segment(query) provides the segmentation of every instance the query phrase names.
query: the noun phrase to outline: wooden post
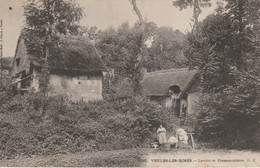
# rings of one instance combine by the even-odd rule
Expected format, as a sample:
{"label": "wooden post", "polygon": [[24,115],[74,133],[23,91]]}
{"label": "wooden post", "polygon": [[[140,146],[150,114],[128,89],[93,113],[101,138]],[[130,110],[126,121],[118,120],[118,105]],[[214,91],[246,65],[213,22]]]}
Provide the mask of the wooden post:
{"label": "wooden post", "polygon": [[178,142],[176,143],[175,148],[176,150],[179,146],[179,135],[177,133],[177,138]]}
{"label": "wooden post", "polygon": [[195,149],[196,145],[195,146],[195,141],[193,137],[193,134],[195,133],[188,133],[186,134],[190,135],[191,141],[192,149]]}
{"label": "wooden post", "polygon": [[195,142],[192,134],[189,135],[191,135],[192,147],[194,150],[195,148]]}

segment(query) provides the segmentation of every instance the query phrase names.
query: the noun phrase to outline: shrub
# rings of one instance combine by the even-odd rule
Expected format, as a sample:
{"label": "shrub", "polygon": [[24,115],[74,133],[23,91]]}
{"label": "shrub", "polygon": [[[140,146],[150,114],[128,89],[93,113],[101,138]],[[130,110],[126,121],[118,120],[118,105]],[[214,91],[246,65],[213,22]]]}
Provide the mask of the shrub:
{"label": "shrub", "polygon": [[0,130],[1,134],[0,143],[0,158],[13,158],[22,155],[26,156],[37,155],[47,155],[61,153],[67,153],[84,151],[105,150],[126,149],[146,146],[152,140],[152,136],[159,124],[163,123],[168,130],[172,127],[171,123],[173,118],[168,116],[174,115],[168,109],[162,108],[156,103],[141,97],[133,98],[123,101],[116,99],[112,101],[107,100],[103,101],[94,101],[84,104],[77,104],[70,102],[67,98],[62,96],[48,97],[45,101],[45,113],[42,112],[43,101],[44,97],[39,93],[29,93],[22,96],[17,95],[4,103],[0,115]]}
{"label": "shrub", "polygon": [[[249,111],[250,107],[246,110],[240,109],[232,109],[232,103],[236,101],[235,96],[231,94],[228,90],[225,90],[221,93],[206,95],[202,96],[200,103],[197,108],[200,115],[198,116],[199,122],[199,126],[197,131],[199,138],[202,142],[210,142],[215,143],[216,147],[226,148],[247,149],[255,149],[259,150],[259,122],[258,124],[259,117],[259,113],[257,110],[253,112]],[[249,106],[249,100],[247,103]]]}

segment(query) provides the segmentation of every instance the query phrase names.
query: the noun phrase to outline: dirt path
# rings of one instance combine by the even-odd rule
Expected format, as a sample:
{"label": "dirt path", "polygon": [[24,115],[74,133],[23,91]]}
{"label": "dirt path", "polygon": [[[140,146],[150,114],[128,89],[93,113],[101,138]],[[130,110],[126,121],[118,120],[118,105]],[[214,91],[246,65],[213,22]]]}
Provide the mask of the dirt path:
{"label": "dirt path", "polygon": [[125,150],[105,151],[87,152],[72,154],[62,154],[47,156],[37,156],[30,158],[20,158],[8,160],[0,160],[0,167],[102,167],[106,166],[113,167],[117,166],[118,167],[130,166],[137,167],[141,165],[145,160],[143,160],[143,155],[139,150],[135,149]]}

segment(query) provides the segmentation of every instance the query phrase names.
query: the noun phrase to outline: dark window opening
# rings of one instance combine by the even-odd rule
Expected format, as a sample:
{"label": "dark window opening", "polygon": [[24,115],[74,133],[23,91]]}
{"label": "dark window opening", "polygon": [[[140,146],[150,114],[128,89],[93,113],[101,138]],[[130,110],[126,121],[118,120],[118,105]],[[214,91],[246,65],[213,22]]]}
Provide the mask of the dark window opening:
{"label": "dark window opening", "polygon": [[173,103],[172,104],[172,109],[175,115],[179,117],[180,117],[180,100],[179,99],[175,99]]}
{"label": "dark window opening", "polygon": [[169,87],[169,91],[170,95],[175,94],[176,94],[176,95],[180,93],[181,91],[180,87],[176,85],[173,85]]}
{"label": "dark window opening", "polygon": [[16,66],[18,67],[20,63],[20,58],[17,58],[16,61]]}
{"label": "dark window opening", "polygon": [[183,105],[182,106],[183,112],[182,113],[182,117],[186,117],[187,115],[187,106]]}
{"label": "dark window opening", "polygon": [[21,76],[21,81],[22,79],[21,83],[21,87],[22,89],[27,88],[31,87],[30,86],[30,83],[31,81],[29,77],[28,79],[25,72],[23,72]]}

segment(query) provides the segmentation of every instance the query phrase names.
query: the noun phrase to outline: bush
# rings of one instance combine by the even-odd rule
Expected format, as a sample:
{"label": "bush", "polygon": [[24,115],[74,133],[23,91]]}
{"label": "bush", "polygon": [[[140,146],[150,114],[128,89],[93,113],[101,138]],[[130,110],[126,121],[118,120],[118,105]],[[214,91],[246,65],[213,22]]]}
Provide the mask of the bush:
{"label": "bush", "polygon": [[[250,112],[249,109],[247,110],[240,109],[240,111],[236,109],[232,109],[232,102],[236,101],[235,96],[231,94],[228,90],[225,90],[221,93],[214,94],[208,95],[203,95],[199,105],[198,105],[197,109],[200,115],[198,116],[199,126],[197,130],[196,129],[200,141],[205,142],[210,142],[214,143],[216,147],[220,148],[251,149],[260,150],[259,141],[259,125],[258,121],[259,119],[259,115],[258,111]],[[249,101],[247,101],[247,105],[249,105]]]}
{"label": "bush", "polygon": [[[22,96],[18,94],[9,101],[6,101],[0,109],[0,130],[1,134],[0,141],[0,158],[14,158],[18,156],[46,155],[62,153],[73,153],[83,151],[104,150],[127,149],[146,146],[152,140],[152,136],[158,127],[159,123],[163,123],[167,129],[170,129],[173,118],[168,116],[173,116],[170,110],[161,107],[156,103],[141,97],[133,98],[123,101],[118,99],[111,101],[95,101],[84,104],[76,104],[69,101],[66,97],[60,96],[46,98],[40,93],[29,93]],[[46,106],[43,113],[43,103]]]}

